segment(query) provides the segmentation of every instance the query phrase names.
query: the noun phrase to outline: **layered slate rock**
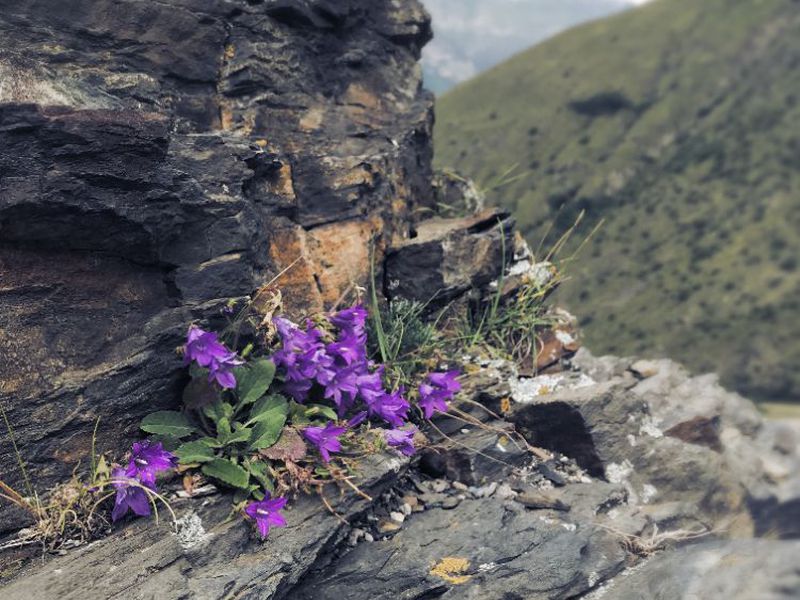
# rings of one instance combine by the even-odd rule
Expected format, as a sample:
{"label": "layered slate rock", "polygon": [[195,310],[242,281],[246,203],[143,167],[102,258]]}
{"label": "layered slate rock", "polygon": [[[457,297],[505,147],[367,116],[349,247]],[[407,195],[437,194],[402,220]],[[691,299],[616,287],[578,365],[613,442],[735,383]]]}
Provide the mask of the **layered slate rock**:
{"label": "layered slate rock", "polygon": [[323,569],[308,578],[293,592],[292,597],[304,600],[352,600],[393,597],[403,599],[436,598],[500,600],[507,597],[531,600],[576,597],[623,569],[626,555],[615,538],[605,530],[587,524],[579,526],[550,516],[550,511],[531,511],[516,501],[492,498],[463,500],[455,509],[435,508],[412,518],[410,525],[391,538],[370,544],[360,544],[327,570]]}
{"label": "layered slate rock", "polygon": [[778,600],[796,598],[800,587],[800,569],[796,558],[800,553],[800,542],[792,542],[758,539],[754,540],[734,540],[702,543],[670,553],[655,556],[640,568],[603,586],[588,596],[587,600],[596,600],[603,597],[621,600],[643,600],[683,598],[724,598],[734,600]]}
{"label": "layered slate rock", "polygon": [[770,534],[789,538],[798,536],[796,518],[800,496],[800,446],[791,428],[762,419],[751,402],[721,387],[714,375],[691,376],[687,370],[670,360],[642,361],[612,357],[596,358],[582,349],[573,361],[578,371],[513,382],[510,388],[515,401],[506,415],[533,444],[570,455],[593,476],[625,486],[630,503],[642,505],[642,512],[661,526],[692,528],[726,529],[739,535]]}
{"label": "layered slate rock", "polygon": [[[340,495],[335,486],[328,486],[325,493],[339,516],[330,514],[316,496],[304,496],[284,512],[289,523],[286,528],[272,530],[266,542],[259,540],[251,525],[238,518],[229,519],[231,506],[229,496],[173,502],[180,518],[176,535],[166,511],[161,510],[161,524],[157,525],[150,519],[140,520],[130,527],[42,566],[34,564],[30,570],[2,588],[3,598],[23,598],[79,600],[124,597],[136,600],[191,598],[204,599],[240,598],[247,599],[282,598],[312,566],[325,559],[330,548],[338,543],[345,532],[342,519],[357,517],[369,504],[357,494]],[[407,459],[389,456],[376,456],[365,462],[358,481],[365,493],[377,495],[394,483],[407,466]]]}
{"label": "layered slate rock", "polygon": [[[379,258],[384,247],[407,237],[420,208],[433,205],[430,168],[431,98],[420,86],[419,51],[431,34],[429,18],[417,0],[401,2],[362,0],[205,0],[201,1],[87,0],[59,3],[24,0],[0,3],[0,360],[0,395],[28,466],[42,492],[87,455],[95,420],[100,419],[99,449],[119,449],[131,438],[142,415],[174,404],[183,381],[174,350],[191,319],[213,316],[230,298],[244,297],[277,275],[287,306],[297,311],[318,310],[368,279],[370,246]],[[0,478],[19,488],[21,480],[9,443],[0,443]],[[0,529],[11,525],[0,511]]]}
{"label": "layered slate rock", "polygon": [[386,257],[385,272],[385,290],[388,298],[404,298],[434,305],[441,305],[473,288],[479,288],[500,277],[506,265],[511,263],[513,258],[514,222],[507,212],[494,209],[486,209],[476,214],[461,218],[431,218],[419,224],[415,229],[411,238],[393,247]]}

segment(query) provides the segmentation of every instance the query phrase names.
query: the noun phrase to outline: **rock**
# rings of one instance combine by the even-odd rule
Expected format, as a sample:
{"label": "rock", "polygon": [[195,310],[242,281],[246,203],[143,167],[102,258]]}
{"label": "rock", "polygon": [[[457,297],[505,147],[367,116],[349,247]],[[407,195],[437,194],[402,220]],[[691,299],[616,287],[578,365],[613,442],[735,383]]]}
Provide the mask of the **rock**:
{"label": "rock", "polygon": [[443,502],[449,497],[442,493],[431,492],[427,492],[422,494],[418,499],[424,504],[426,508],[438,507],[442,506]]}
{"label": "rock", "polygon": [[439,214],[452,217],[474,214],[484,210],[486,203],[485,195],[473,181],[450,171],[435,171],[433,181],[433,186]]}
{"label": "rock", "polygon": [[[691,377],[687,371],[669,360],[645,362],[610,358],[597,359],[579,351],[576,361],[604,382],[569,383],[569,378],[544,394],[513,394],[515,401],[506,415],[526,436],[530,443],[571,457],[591,475],[625,487],[630,505],[658,505],[649,516],[652,522],[733,528],[741,535],[772,529],[778,536],[797,536],[796,516],[800,505],[800,478],[797,474],[800,455],[796,452],[783,453],[751,403],[719,386],[714,376]],[[631,380],[628,369],[632,363],[649,377]],[[552,480],[547,468],[556,472],[546,461],[538,469]],[[533,378],[531,386],[555,375]]]}
{"label": "rock", "polygon": [[[80,600],[107,598],[122,595],[133,600],[158,599],[171,600],[184,597],[213,598],[224,597],[235,590],[238,597],[249,599],[294,597],[288,592],[315,562],[328,560],[326,547],[341,541],[347,543],[348,528],[329,512],[315,496],[300,497],[286,513],[289,526],[284,529],[273,529],[265,543],[254,534],[252,526],[237,519],[230,520],[230,497],[218,496],[205,502],[191,501],[174,505],[183,518],[190,513],[195,531],[205,530],[198,543],[180,545],[187,538],[173,535],[164,512],[160,526],[149,519],[136,521],[111,536],[74,550],[45,564],[36,562],[25,572],[2,588],[2,598],[22,598]],[[376,498],[395,482],[407,463],[394,456],[373,456],[363,464],[359,486],[365,492]],[[350,494],[339,498],[335,487],[327,491],[327,497],[337,511],[345,517],[362,513],[368,504],[361,496]]]}
{"label": "rock", "polygon": [[513,499],[528,508],[535,509],[549,509],[561,511],[567,511],[572,510],[570,506],[559,499],[539,491],[529,490],[516,495]]}
{"label": "rock", "polygon": [[[414,516],[406,526],[391,539],[377,542],[367,548],[359,546],[328,567],[314,572],[292,591],[292,599],[340,600],[393,597],[400,593],[402,598],[439,598],[497,600],[513,598],[538,599],[575,597],[585,593],[624,568],[625,556],[616,539],[605,531],[588,525],[566,528],[559,522],[543,522],[536,511],[512,510],[494,499],[465,500],[453,510],[432,509]],[[443,569],[444,564],[461,568]]]}
{"label": "rock", "polygon": [[436,464],[436,473],[453,481],[452,486],[463,491],[470,486],[482,485],[493,480],[498,480],[530,460],[530,455],[522,444],[513,440],[506,434],[497,432],[507,425],[500,421],[491,421],[492,430],[477,428],[459,435],[458,443],[432,435],[437,442],[436,447],[421,453],[421,460],[424,465]]}
{"label": "rock", "polygon": [[[186,378],[174,352],[192,319],[213,318],[229,299],[245,297],[286,269],[278,281],[289,310],[316,310],[336,302],[347,287],[369,282],[369,247],[374,240],[379,259],[387,246],[407,239],[418,214],[433,207],[431,156],[432,96],[421,89],[418,61],[422,45],[431,37],[430,18],[417,1],[329,0],[264,2],[111,0],[82,0],[62,6],[26,0],[0,11],[0,71],[4,83],[0,92],[0,351],[0,397],[41,494],[88,456],[94,423],[100,418],[98,449],[118,453],[131,443],[143,414],[175,406]],[[9,444],[0,444],[0,478],[17,488],[21,482]],[[4,506],[0,512],[0,531],[19,523]],[[490,277],[493,244],[486,242],[487,262],[479,279]],[[476,249],[494,235],[474,233]]]}
{"label": "rock", "polygon": [[699,543],[685,548],[656,555],[641,566],[604,585],[596,592],[587,596],[587,600],[610,598],[617,600],[642,600],[684,598],[722,598],[733,600],[773,600],[797,598],[800,591],[800,573],[796,560],[800,553],[800,542],[786,542],[758,539],[707,542]]}
{"label": "rock", "polygon": [[430,483],[430,487],[435,493],[439,493],[443,492],[449,488],[450,484],[446,480],[438,479]]}
{"label": "rock", "polygon": [[392,519],[380,519],[377,525],[377,529],[379,533],[385,534],[389,534],[398,531],[401,527],[400,523]]}
{"label": "rock", "polygon": [[463,496],[447,496],[441,503],[441,508],[447,510],[452,509],[456,507],[460,504],[463,499]]}
{"label": "rock", "polygon": [[[412,238],[393,247],[387,254],[385,268],[385,290],[389,298],[401,297],[427,303],[432,300],[432,306],[440,306],[472,288],[480,287],[497,278],[501,273],[504,241],[510,246],[514,221],[503,211],[491,209],[474,216],[457,219],[431,219],[418,225]],[[510,249],[506,260],[511,261]]]}

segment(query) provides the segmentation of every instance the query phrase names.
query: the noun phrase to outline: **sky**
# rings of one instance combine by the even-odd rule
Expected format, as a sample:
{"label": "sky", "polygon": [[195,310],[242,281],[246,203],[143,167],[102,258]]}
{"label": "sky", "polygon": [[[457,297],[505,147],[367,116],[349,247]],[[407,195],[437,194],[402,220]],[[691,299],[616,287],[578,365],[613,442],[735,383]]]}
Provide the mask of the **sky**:
{"label": "sky", "polygon": [[514,54],[566,29],[586,21],[602,17],[644,3],[649,0],[422,0],[433,18],[434,38],[423,51],[423,64],[426,86],[439,94]]}

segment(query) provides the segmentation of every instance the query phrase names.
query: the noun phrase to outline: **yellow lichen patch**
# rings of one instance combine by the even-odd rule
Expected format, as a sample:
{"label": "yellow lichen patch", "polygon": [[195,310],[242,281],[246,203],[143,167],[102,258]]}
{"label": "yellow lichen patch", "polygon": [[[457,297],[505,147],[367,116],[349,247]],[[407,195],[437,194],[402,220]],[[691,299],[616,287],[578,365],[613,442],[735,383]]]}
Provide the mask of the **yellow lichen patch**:
{"label": "yellow lichen patch", "polygon": [[257,139],[256,141],[255,139],[255,144],[262,148],[266,147],[268,144],[267,140],[265,139]]}
{"label": "yellow lichen patch", "polygon": [[230,60],[234,58],[235,54],[235,47],[231,44],[230,44],[225,47],[224,57],[226,60]]}
{"label": "yellow lichen patch", "polygon": [[503,397],[500,402],[500,409],[501,413],[506,414],[510,412],[511,410],[511,401],[509,397]]}
{"label": "yellow lichen patch", "polygon": [[439,577],[452,584],[457,585],[465,583],[471,579],[471,575],[464,574],[469,568],[470,564],[468,560],[464,558],[454,557],[446,557],[442,559],[431,569],[430,574]]}

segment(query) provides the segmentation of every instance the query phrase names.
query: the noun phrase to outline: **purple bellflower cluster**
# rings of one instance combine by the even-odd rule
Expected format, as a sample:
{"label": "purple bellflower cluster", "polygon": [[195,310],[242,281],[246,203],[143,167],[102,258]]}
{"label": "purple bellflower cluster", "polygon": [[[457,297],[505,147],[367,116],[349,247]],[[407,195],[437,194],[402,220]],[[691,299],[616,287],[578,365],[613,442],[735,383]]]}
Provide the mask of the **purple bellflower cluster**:
{"label": "purple bellflower cluster", "polygon": [[156,488],[155,478],[157,473],[175,468],[178,462],[176,457],[171,453],[165,450],[160,442],[153,443],[149,440],[144,440],[133,444],[131,457],[127,468],[118,467],[112,470],[112,480],[116,493],[115,503],[112,513],[112,521],[116,522],[130,511],[139,516],[148,516],[151,512],[150,500],[146,488],[155,492]]}
{"label": "purple bellflower cluster", "polygon": [[[278,317],[273,320],[283,345],[271,358],[284,374],[284,391],[300,403],[305,403],[315,393],[333,402],[341,419],[353,409],[364,408],[348,421],[348,427],[355,427],[368,417],[381,419],[393,428],[386,433],[386,443],[407,455],[414,454],[413,431],[401,429],[406,425],[411,406],[402,387],[394,391],[387,391],[383,381],[384,369],[368,359],[366,326],[367,310],[362,306],[352,306],[329,316],[329,321],[338,331],[335,340],[326,342],[323,333],[309,320],[304,329],[284,318]],[[419,391],[420,405],[428,419],[436,411],[447,411],[447,403],[460,388],[455,370],[445,373],[431,373]],[[340,437],[347,429],[329,422],[325,427],[307,427],[304,432],[305,438],[316,446],[325,462],[329,462],[331,453],[341,451]]]}
{"label": "purple bellflower cluster", "polygon": [[236,387],[236,380],[232,369],[244,363],[238,357],[235,352],[231,351],[218,341],[217,334],[205,331],[193,325],[189,330],[185,347],[184,363],[188,366],[193,360],[200,366],[209,369],[209,382],[216,381],[222,388],[231,389]]}

